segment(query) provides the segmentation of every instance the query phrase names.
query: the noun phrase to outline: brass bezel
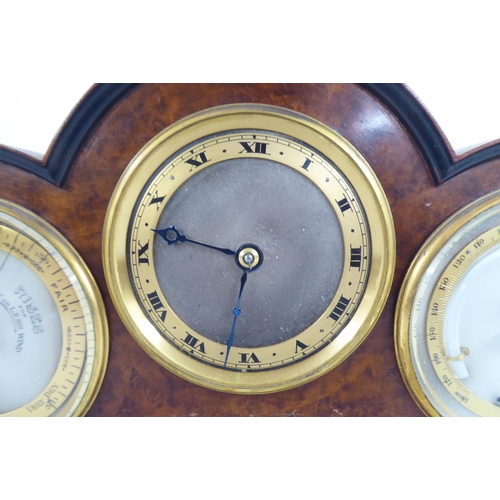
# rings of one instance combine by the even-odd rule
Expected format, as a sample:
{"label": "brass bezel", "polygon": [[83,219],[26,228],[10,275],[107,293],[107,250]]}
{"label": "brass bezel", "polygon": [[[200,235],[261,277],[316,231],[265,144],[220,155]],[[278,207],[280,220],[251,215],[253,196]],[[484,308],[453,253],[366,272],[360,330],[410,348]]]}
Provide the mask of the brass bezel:
{"label": "brass bezel", "polygon": [[[302,114],[274,106],[240,104],[212,108],[187,117],[165,129],[141,149],[128,166],[117,185],[110,202],[104,226],[103,255],[105,274],[111,296],[121,318],[134,338],[152,358],[174,373],[198,385],[225,392],[260,394],[289,389],[321,376],[344,360],[361,344],[378,320],[387,299],[392,282],[395,262],[395,234],[391,211],[382,187],[367,162],[356,149],[336,132],[319,122]],[[370,229],[372,256],[370,273],[364,294],[355,313],[339,337],[318,352],[297,363],[265,372],[235,372],[207,365],[189,357],[160,336],[148,338],[143,334],[149,321],[139,305],[129,278],[126,253],[128,228],[136,202],[145,185],[167,158],[201,138],[232,130],[263,130],[292,137],[318,151],[328,160],[332,161],[349,181],[361,201]]]}
{"label": "brass bezel", "polygon": [[[78,417],[83,416],[87,413],[98,394],[103,382],[107,364],[109,347],[108,325],[103,301],[96,283],[89,269],[81,257],[67,239],[45,220],[21,206],[0,198],[0,213],[4,213],[16,219],[27,226],[56,250],[74,274],[78,281],[87,300],[92,319],[95,338],[94,361],[92,372],[89,380],[84,380],[81,376],[78,385],[79,390],[74,390],[71,395],[58,409],[57,416],[71,416]],[[26,406],[4,414],[0,414],[1,417],[16,417],[38,415],[30,413],[26,408]],[[17,228],[12,229],[30,239],[33,237],[28,235]],[[81,392],[85,383],[87,387],[82,397]],[[49,388],[50,384],[40,393],[40,397]],[[52,378],[53,381],[58,375],[57,371]]]}
{"label": "brass bezel", "polygon": [[424,243],[414,258],[407,272],[400,291],[396,308],[394,334],[396,356],[399,368],[406,386],[417,405],[425,415],[435,417],[441,416],[424,392],[418,380],[411,357],[410,346],[410,320],[415,297],[420,283],[426,271],[442,247],[464,226],[478,216],[496,205],[500,204],[500,190],[496,190],[468,204],[440,224]]}

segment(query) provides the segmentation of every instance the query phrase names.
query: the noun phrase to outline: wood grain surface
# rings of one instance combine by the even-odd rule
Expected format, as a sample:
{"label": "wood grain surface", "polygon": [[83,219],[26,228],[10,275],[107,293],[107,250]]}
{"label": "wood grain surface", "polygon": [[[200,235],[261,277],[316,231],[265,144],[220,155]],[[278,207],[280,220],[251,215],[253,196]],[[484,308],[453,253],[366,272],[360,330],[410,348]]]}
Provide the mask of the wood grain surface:
{"label": "wood grain surface", "polygon": [[[10,165],[0,164],[0,197],[22,205],[43,217],[67,237],[84,259],[95,277],[104,299],[110,328],[110,355],[104,384],[88,416],[422,416],[405,387],[398,368],[394,351],[393,328],[397,296],[406,271],[418,249],[435,228],[457,209],[486,193],[500,187],[500,160],[489,161],[436,186],[418,148],[396,117],[367,90],[352,84],[144,84],[136,87],[109,111],[90,135],[75,162],[64,187],[60,188],[32,174]],[[366,158],[382,183],[392,209],[397,234],[397,259],[394,280],[390,295],[380,320],[359,349],[339,366],[319,379],[298,388],[271,395],[249,396],[225,394],[202,388],[178,378],[152,360],[137,344],[120,321],[108,293],[101,258],[103,221],[112,192],[122,172],[138,150],[164,128],[183,117],[203,109],[223,104],[244,102],[263,103],[286,107],[309,115],[332,127],[354,145]]]}

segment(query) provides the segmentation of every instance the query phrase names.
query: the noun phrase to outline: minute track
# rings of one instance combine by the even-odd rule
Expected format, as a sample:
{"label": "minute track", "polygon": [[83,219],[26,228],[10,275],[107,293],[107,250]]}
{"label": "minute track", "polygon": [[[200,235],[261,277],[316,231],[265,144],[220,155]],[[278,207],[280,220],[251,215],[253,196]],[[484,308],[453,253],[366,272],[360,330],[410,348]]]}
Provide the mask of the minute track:
{"label": "minute track", "polygon": [[[167,175],[162,174],[158,178],[158,180],[159,184],[154,184],[155,188],[150,190],[149,192],[151,192],[155,190],[156,189],[163,191],[161,192],[166,192],[164,188],[160,188],[162,182],[164,182],[164,179],[169,179],[169,181],[173,180]],[[225,159],[226,159],[229,152],[229,146],[231,142],[231,137],[227,137],[227,138],[224,142],[224,150],[227,152],[223,154]],[[294,151],[298,151],[302,155],[304,154],[305,148],[301,145],[302,146],[297,146],[297,148],[290,148]],[[295,168],[303,170],[302,166],[304,162],[302,160],[299,162],[295,162]],[[174,172],[177,167],[173,166],[174,167],[170,167],[166,164],[165,168],[169,173]],[[232,253],[235,251],[228,249],[223,249],[219,247],[217,247],[213,248],[223,252],[229,250],[228,254]],[[238,141],[238,155],[241,150],[239,147],[242,140],[239,139],[246,137],[243,135],[241,136],[237,137]],[[350,206],[352,205],[350,204],[355,204],[355,198],[349,193]],[[353,237],[357,238],[360,237],[356,235],[361,235],[362,238],[365,232],[362,230],[358,233],[357,231],[356,233]],[[352,219],[357,221],[361,212],[358,208],[356,210],[352,212],[357,214],[356,219]],[[278,360],[274,359],[268,364],[271,366],[275,365],[279,363]],[[214,152],[207,152],[207,158],[209,157],[213,159],[215,157],[213,153]],[[199,242],[195,241],[195,243],[200,244],[200,243],[205,246],[209,247],[214,247],[213,245],[209,245],[202,242]],[[361,248],[365,249],[366,248],[366,244],[364,241],[362,244],[356,247]],[[267,153],[271,154],[272,149],[271,151],[270,145],[266,150],[266,154]],[[164,239],[166,235],[166,231],[169,229],[172,230],[173,228],[171,227],[164,230],[165,234],[165,235],[161,234]],[[285,356],[286,359],[290,359],[291,360],[295,358],[295,356]],[[267,141],[272,145],[272,140],[268,137],[266,137]],[[331,168],[328,169],[330,175],[333,179]],[[170,199],[172,196],[172,194],[167,192],[167,195]],[[142,203],[141,206],[147,206],[147,203]],[[138,236],[134,238],[134,240],[139,238],[143,239],[139,236]],[[238,362],[232,364],[236,365],[234,366],[239,366]],[[175,165],[176,161],[174,160],[171,165]],[[150,221],[150,223],[153,224],[153,228],[154,226],[154,221]],[[293,144],[292,142],[288,141],[289,144]],[[252,140],[255,140],[252,134]],[[263,154],[261,153],[253,153],[256,154]],[[143,214],[138,213],[138,216]],[[159,230],[154,230],[158,233]],[[161,302],[166,303],[166,300]],[[140,229],[140,222],[138,225]],[[363,257],[365,257],[364,253],[363,252]],[[141,220],[139,218],[139,216],[137,220]],[[174,239],[174,236],[172,236],[172,239]],[[196,353],[192,353],[195,355],[196,357]],[[178,178],[179,174],[177,174]],[[352,201],[354,198],[354,202]],[[283,145],[279,146],[282,147]],[[175,174],[174,177],[176,177]],[[207,149],[206,147],[205,150]],[[362,279],[361,282],[362,284]]]}
{"label": "minute track", "polygon": [[[354,151],[333,132],[294,113],[257,106],[231,106],[200,113],[186,129],[175,125],[150,143],[129,167],[133,181],[118,185],[107,218],[108,235],[126,235],[125,243],[114,248],[126,247],[127,272],[111,280],[127,288],[127,276],[132,286],[126,300],[133,312],[124,314],[123,305],[119,305],[121,317],[128,317],[127,328],[148,352],[152,346],[141,339],[157,337],[155,359],[181,376],[211,388],[239,392],[269,392],[286,388],[316,377],[342,360],[367,334],[379,312],[380,299],[371,304],[375,286],[383,286],[380,298],[385,298],[392,273],[392,249],[380,256],[391,237],[390,213],[368,167]],[[256,241],[266,258],[259,273],[253,273],[244,290],[240,316],[232,314],[241,270],[228,268],[223,249],[234,251],[242,241]],[[150,239],[151,229],[164,230],[173,224],[196,242],[191,245],[161,245],[161,238]],[[160,319],[146,297],[154,290],[166,311]],[[386,274],[371,268],[372,246],[370,225],[376,235],[376,258]],[[125,212],[120,200],[134,200],[130,216],[113,218],[112,211]],[[139,263],[139,240],[142,246],[149,240],[148,266]],[[228,325],[237,318],[233,344],[227,349]],[[166,197],[160,210],[150,203],[154,192]],[[360,323],[351,322],[364,300],[371,306],[361,308]],[[330,318],[343,297],[350,301]],[[350,208],[342,211],[336,201],[346,199]],[[107,280],[117,267],[106,264]],[[140,330],[134,324],[141,314],[145,317]],[[254,256],[249,249],[247,258],[262,260],[258,251]],[[226,128],[225,119],[242,126]],[[132,303],[131,297],[137,297],[139,310]],[[120,221],[130,220],[125,231]],[[342,345],[349,338],[349,349]],[[202,344],[204,352],[195,348]]]}

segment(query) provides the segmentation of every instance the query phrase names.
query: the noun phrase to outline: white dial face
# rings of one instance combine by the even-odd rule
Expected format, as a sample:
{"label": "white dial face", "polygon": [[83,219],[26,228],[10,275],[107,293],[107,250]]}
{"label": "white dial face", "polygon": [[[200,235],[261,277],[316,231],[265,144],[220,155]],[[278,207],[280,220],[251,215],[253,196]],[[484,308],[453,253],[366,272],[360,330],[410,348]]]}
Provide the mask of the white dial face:
{"label": "white dial face", "polygon": [[500,315],[498,287],[500,280],[500,208],[498,205],[477,214],[455,230],[436,253],[425,270],[417,287],[411,310],[409,344],[411,362],[420,387],[433,408],[442,416],[500,416]]}
{"label": "white dial face", "polygon": [[[19,207],[0,200],[0,416],[71,416],[85,413],[100,384],[105,363],[103,357],[108,351],[101,320],[96,314],[98,300],[91,279],[75,252],[58,233],[41,219]],[[88,292],[94,299],[88,299]]]}
{"label": "white dial face", "polygon": [[56,371],[62,348],[62,336],[61,323],[58,310],[53,299],[44,283],[34,270],[14,255],[0,249],[0,325],[2,325],[2,335],[0,342],[0,413],[6,413],[17,409],[27,404],[43,391]]}
{"label": "white dial face", "polygon": [[[500,280],[500,246],[495,246],[480,257],[469,267],[455,287],[448,302],[444,325],[445,350],[451,359],[450,364],[457,376],[470,391],[483,400],[496,404],[500,401],[500,295],[498,291]],[[498,231],[495,227],[493,237],[498,236]]]}

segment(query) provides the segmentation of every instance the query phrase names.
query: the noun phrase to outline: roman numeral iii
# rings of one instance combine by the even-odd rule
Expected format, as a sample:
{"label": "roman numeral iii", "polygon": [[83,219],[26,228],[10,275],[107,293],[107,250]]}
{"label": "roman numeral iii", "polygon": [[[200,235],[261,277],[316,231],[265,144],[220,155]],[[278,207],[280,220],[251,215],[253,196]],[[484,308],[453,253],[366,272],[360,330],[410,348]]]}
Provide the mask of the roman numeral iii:
{"label": "roman numeral iii", "polygon": [[361,246],[359,247],[354,247],[354,249],[351,245],[350,252],[350,267],[352,268],[356,268],[360,269],[361,265],[361,260],[362,256],[361,251]]}

